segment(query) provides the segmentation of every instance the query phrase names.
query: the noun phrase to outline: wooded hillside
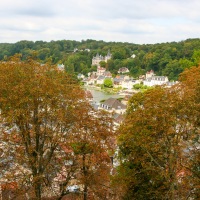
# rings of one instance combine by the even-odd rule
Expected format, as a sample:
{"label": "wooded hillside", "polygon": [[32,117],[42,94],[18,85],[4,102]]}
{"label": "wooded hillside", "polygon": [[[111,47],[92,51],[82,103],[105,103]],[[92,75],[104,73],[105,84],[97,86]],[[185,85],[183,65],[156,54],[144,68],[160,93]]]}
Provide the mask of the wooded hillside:
{"label": "wooded hillside", "polygon": [[[24,60],[29,56],[34,54],[42,63],[51,62],[54,64],[59,64],[64,63],[67,72],[82,73],[86,75],[88,72],[96,70],[96,67],[91,65],[93,56],[96,56],[97,53],[104,56],[110,51],[113,58],[106,63],[102,62],[101,65],[105,67],[115,75],[120,67],[127,67],[130,71],[130,73],[134,78],[144,73],[149,70],[154,70],[157,75],[161,75],[168,76],[170,80],[177,80],[179,74],[185,70],[183,69],[196,65],[200,59],[200,39],[188,39],[184,41],[167,43],[151,44],[142,44],[144,45],[118,42],[111,42],[97,41],[89,39],[89,40],[76,41],[68,40],[53,41],[49,42],[41,41],[22,41],[12,44],[4,43],[0,44],[0,60],[5,60],[9,57],[17,53],[21,53]],[[134,54],[134,58],[130,57]]]}

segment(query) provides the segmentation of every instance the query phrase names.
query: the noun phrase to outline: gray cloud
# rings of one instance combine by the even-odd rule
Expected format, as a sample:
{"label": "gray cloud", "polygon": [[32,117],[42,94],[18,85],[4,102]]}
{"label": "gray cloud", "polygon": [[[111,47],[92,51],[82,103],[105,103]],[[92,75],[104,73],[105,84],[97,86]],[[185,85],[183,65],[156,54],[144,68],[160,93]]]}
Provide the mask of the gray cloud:
{"label": "gray cloud", "polygon": [[67,39],[79,40],[84,39],[93,39],[109,41],[116,41],[140,43],[152,43],[177,41],[183,40],[188,38],[199,37],[200,29],[199,31],[200,15],[199,11],[200,5],[200,1],[196,0],[125,0],[103,0],[99,1],[93,0],[42,0],[17,0],[14,5],[13,0],[4,0],[0,2],[0,15],[1,19],[0,28],[0,42],[14,42],[25,39],[28,40],[43,40],[48,41],[52,40]]}

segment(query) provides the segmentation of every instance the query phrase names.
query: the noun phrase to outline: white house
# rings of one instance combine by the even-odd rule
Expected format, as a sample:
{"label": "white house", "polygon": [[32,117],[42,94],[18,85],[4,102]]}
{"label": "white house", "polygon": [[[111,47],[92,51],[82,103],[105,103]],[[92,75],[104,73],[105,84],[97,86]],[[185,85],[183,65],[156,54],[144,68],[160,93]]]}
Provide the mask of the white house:
{"label": "white house", "polygon": [[63,71],[64,71],[65,66],[63,65],[65,64],[58,64],[57,66],[58,70]]}
{"label": "white house", "polygon": [[105,71],[103,74],[105,77],[112,78],[112,75],[110,71]]}
{"label": "white house", "polygon": [[163,85],[168,83],[169,82],[168,77],[164,76],[155,76],[155,74],[153,70],[151,70],[146,73],[146,78],[147,79],[143,80],[143,84],[147,86]]}
{"label": "white house", "polygon": [[155,74],[153,70],[151,70],[147,72],[145,77],[147,78],[145,79],[152,78],[150,77],[155,76]]}
{"label": "white house", "polygon": [[104,102],[100,104],[99,109],[103,109],[111,113],[113,112],[116,113],[120,114],[124,114],[126,110],[126,105],[123,104],[118,100],[114,98],[110,98],[104,101]]}
{"label": "white house", "polygon": [[119,69],[118,72],[120,74],[129,73],[129,69],[125,67],[123,67]]}
{"label": "white house", "polygon": [[150,78],[148,78],[143,81],[143,84],[148,86],[163,85],[168,83],[169,82],[168,77],[164,76],[153,76]]}
{"label": "white house", "polygon": [[77,76],[78,79],[84,79],[86,77],[84,75],[79,73]]}
{"label": "white house", "polygon": [[139,81],[131,79],[130,80],[126,80],[122,81],[122,82],[121,84],[122,88],[131,89],[134,87],[132,86],[136,84],[140,82]]}
{"label": "white house", "polygon": [[103,84],[105,79],[105,76],[101,75],[99,76],[98,76],[96,80],[96,84]]}
{"label": "white house", "polygon": [[102,67],[98,66],[97,69],[97,74],[96,72],[97,76],[103,75],[106,71],[106,69]]}
{"label": "white house", "polygon": [[135,58],[136,56],[134,53],[131,57],[131,58]]}
{"label": "white house", "polygon": [[97,76],[95,73],[91,73],[91,74],[85,81],[86,85],[91,85],[95,84]]}

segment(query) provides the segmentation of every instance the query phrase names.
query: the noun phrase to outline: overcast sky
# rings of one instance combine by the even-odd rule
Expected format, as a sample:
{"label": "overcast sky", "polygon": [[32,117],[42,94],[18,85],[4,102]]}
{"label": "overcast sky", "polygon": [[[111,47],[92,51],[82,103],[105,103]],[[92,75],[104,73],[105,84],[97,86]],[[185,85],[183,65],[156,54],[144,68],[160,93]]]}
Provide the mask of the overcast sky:
{"label": "overcast sky", "polygon": [[13,43],[22,40],[29,40],[34,41],[41,40],[45,41],[58,40],[75,40],[79,41],[89,39],[112,41],[129,42],[139,44],[151,44],[165,42],[179,41],[191,38],[200,38],[200,0],[97,0],[13,0],[0,0],[0,43],[5,42]]}

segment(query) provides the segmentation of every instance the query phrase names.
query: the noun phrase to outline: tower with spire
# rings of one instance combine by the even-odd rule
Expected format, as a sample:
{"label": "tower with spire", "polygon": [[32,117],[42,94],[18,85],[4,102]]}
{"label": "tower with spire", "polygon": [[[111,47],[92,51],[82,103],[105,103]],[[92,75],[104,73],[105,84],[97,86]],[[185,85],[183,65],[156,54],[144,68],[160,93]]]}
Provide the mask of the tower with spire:
{"label": "tower with spire", "polygon": [[98,52],[97,55],[92,58],[92,65],[97,65],[98,66],[101,61],[107,62],[110,58],[111,60],[111,56],[112,56],[110,52],[110,50],[108,50],[108,52],[106,56],[105,57],[101,55],[100,56]]}

